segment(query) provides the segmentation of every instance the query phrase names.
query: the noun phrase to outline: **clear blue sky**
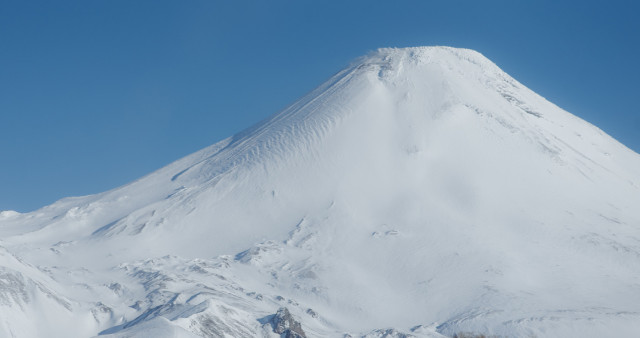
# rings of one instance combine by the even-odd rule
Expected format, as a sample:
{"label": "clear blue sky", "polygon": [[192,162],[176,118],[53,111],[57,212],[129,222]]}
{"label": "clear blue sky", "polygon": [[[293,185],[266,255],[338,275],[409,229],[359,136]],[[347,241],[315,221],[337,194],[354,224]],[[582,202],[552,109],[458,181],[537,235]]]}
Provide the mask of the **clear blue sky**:
{"label": "clear blue sky", "polygon": [[307,1],[237,1],[225,0],[153,1],[107,0],[51,1],[3,0],[0,4],[0,210],[31,211],[63,197],[97,193],[122,185],[188,154],[231,135],[279,111],[349,63],[354,58],[376,48],[430,45],[445,45],[476,49],[524,84],[565,109],[598,126],[634,150],[640,152],[640,113],[637,102],[640,93],[640,34],[639,5],[634,1],[355,1]]}

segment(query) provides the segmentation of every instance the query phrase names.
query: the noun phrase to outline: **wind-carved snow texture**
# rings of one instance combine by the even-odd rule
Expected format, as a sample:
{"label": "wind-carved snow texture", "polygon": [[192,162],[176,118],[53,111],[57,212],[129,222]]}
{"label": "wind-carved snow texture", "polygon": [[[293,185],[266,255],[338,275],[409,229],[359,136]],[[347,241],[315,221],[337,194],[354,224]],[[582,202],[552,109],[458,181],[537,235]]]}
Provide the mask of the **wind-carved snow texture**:
{"label": "wind-carved snow texture", "polygon": [[382,49],[359,59],[279,114],[234,136],[177,161],[128,185],[96,195],[64,199],[30,213],[0,211],[0,337],[276,337],[289,334],[310,337],[439,337],[448,336],[571,337],[638,336],[640,326],[640,156],[590,124],[566,112],[526,88],[475,51],[443,47]]}

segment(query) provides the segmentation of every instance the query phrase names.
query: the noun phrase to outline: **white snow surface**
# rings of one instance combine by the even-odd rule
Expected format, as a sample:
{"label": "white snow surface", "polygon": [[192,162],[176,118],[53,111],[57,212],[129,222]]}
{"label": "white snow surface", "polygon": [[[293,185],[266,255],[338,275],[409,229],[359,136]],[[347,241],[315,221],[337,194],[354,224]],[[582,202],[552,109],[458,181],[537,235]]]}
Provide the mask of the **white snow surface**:
{"label": "white snow surface", "polygon": [[640,156],[592,125],[563,110],[523,86],[476,51],[444,47],[423,47],[400,49],[381,49],[361,58],[279,114],[236,135],[179,160],[128,185],[96,195],[67,198],[30,213],[0,212],[0,337],[277,337],[268,321],[280,307],[287,307],[309,337],[403,337],[441,337],[464,333],[514,337],[640,337]]}

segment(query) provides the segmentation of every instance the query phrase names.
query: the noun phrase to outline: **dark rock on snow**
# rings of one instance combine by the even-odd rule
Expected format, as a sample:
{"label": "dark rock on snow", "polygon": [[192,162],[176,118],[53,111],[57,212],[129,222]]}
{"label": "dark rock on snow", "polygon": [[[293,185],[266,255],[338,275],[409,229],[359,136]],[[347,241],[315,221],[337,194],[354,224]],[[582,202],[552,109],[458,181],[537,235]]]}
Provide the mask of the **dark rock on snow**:
{"label": "dark rock on snow", "polygon": [[274,332],[280,334],[284,338],[307,338],[299,322],[295,320],[286,307],[281,307],[277,312],[272,319],[272,323]]}

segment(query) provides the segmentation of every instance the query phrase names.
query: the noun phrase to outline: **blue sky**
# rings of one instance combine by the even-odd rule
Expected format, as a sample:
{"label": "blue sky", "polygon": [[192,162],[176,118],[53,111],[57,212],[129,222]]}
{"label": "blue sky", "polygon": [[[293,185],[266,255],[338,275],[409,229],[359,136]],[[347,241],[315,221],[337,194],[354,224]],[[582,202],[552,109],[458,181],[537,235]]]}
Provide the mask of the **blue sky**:
{"label": "blue sky", "polygon": [[96,193],[120,186],[190,153],[233,134],[281,110],[359,56],[377,48],[429,45],[447,45],[478,50],[515,78],[559,106],[591,122],[631,148],[640,153],[640,112],[636,101],[639,91],[640,22],[635,1],[404,1],[292,1],[230,1],[226,0],[154,1],[97,0],[42,2],[4,0],[0,4],[0,210],[32,211],[63,197]]}

